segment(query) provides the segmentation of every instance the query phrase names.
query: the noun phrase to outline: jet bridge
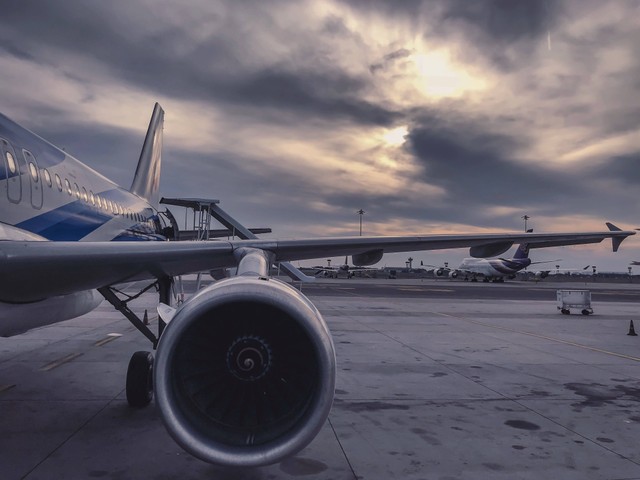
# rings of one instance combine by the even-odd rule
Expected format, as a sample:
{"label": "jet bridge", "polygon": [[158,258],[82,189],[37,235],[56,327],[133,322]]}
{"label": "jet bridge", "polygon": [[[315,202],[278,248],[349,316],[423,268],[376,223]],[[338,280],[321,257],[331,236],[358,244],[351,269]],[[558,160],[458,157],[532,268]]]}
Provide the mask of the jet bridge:
{"label": "jet bridge", "polygon": [[[232,237],[236,236],[242,239],[257,239],[256,234],[265,233],[271,233],[271,228],[247,228],[219,206],[220,201],[216,199],[190,198],[164,198],[160,200],[160,204],[177,206],[186,208],[185,217],[185,229],[180,231],[177,227],[177,222],[169,210],[166,210],[166,215],[173,227],[178,240],[207,240],[227,236]],[[281,262],[278,267],[294,280],[305,282],[315,281],[315,277],[307,276],[289,262]],[[193,230],[187,230],[187,216],[189,210],[192,210],[193,224]],[[223,225],[227,229],[211,229],[211,222],[213,218]]]}

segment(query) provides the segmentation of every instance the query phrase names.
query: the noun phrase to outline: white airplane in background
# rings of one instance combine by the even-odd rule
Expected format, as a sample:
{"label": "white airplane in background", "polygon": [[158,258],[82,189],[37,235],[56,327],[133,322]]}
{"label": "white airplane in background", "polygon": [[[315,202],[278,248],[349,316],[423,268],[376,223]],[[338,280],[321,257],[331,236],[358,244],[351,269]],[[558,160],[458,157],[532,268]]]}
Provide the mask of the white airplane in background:
{"label": "white airplane in background", "polygon": [[[202,460],[223,465],[254,466],[274,463],[301,450],[316,436],[328,417],[334,394],[336,366],[332,337],[319,311],[299,290],[268,276],[273,263],[351,254],[355,265],[373,265],[386,253],[469,247],[473,257],[497,256],[520,241],[542,246],[600,242],[611,237],[615,249],[632,231],[575,232],[542,234],[488,234],[329,238],[289,240],[260,239],[240,225],[235,225],[246,239],[192,242],[168,241],[170,229],[162,223],[158,196],[164,111],[156,103],[130,190],[121,187],[61,150],[0,114],[0,253],[0,336],[11,336],[30,329],[82,315],[96,307],[104,296],[158,348],[155,363],[150,352],[134,352],[128,367],[126,386],[127,398],[132,406],[145,406],[155,394],[160,414],[170,434],[184,449]],[[155,283],[159,291],[157,335],[117,295],[114,285],[145,280]],[[237,275],[206,287],[176,308],[170,305],[173,278],[182,274],[235,267]],[[218,211],[228,224],[234,223]]]}
{"label": "white airplane in background", "polygon": [[316,271],[315,276],[322,275],[327,276],[333,278],[338,278],[340,274],[344,274],[347,279],[353,278],[356,272],[376,271],[379,269],[357,266],[353,266],[349,265],[348,260],[348,256],[345,256],[344,264],[332,267],[330,266],[325,267],[319,266],[311,267]]}
{"label": "white airplane in background", "polygon": [[[506,259],[504,258],[488,259],[480,258],[465,258],[457,269],[452,269],[445,267],[436,268],[433,273],[437,276],[448,276],[452,278],[464,277],[465,281],[470,280],[476,282],[479,276],[486,282],[503,282],[505,278],[514,278],[517,273],[532,265],[541,264],[559,261],[555,260],[532,262],[529,256],[529,252],[530,248],[541,248],[544,246],[556,246],[547,244],[537,246],[526,243],[522,243],[516,251],[513,258]],[[536,279],[546,278],[553,270],[540,270],[533,273]],[[615,225],[607,223],[608,228],[612,231],[620,230]]]}

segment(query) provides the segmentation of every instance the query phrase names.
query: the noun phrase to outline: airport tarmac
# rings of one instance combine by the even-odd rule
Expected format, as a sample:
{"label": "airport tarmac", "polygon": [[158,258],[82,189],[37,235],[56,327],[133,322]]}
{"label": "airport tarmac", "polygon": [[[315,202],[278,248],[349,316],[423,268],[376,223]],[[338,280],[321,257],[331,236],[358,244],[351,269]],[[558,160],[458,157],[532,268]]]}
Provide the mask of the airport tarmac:
{"label": "airport tarmac", "polygon": [[[626,336],[631,319],[640,328],[640,290],[638,285],[561,285],[556,288],[587,288],[592,290],[594,315],[562,315],[557,311],[554,284],[466,284],[462,282],[331,280],[301,287],[319,308],[333,333],[338,362],[335,403],[327,423],[316,439],[296,456],[273,466],[241,470],[217,467],[199,461],[182,451],[167,434],[154,407],[133,411],[126,404],[124,389],[126,366],[133,351],[150,349],[148,341],[106,302],[89,315],[7,339],[0,337],[0,479],[9,479],[277,479],[640,479],[640,337]],[[133,304],[138,310],[154,308],[155,296],[147,293]]]}

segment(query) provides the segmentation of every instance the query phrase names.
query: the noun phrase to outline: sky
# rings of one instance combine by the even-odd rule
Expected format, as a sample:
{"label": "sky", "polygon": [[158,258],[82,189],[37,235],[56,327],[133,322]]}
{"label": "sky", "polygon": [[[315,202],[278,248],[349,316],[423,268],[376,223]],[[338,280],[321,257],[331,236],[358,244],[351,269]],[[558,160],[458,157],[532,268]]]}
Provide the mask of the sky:
{"label": "sky", "polygon": [[[536,232],[604,230],[608,220],[627,230],[640,226],[640,0],[512,0],[298,1],[266,0],[185,2],[162,0],[88,2],[81,0],[58,2],[21,0],[3,4],[0,25],[0,111],[125,187],[129,187],[155,101],[165,109],[161,196],[220,198],[221,206],[249,227],[272,227],[274,239],[358,234],[358,210],[363,208],[363,235],[383,235],[523,231],[523,214]],[[640,237],[628,239],[614,255],[608,241],[595,245],[536,250],[532,260],[561,259],[565,268],[596,264],[601,271],[626,271],[630,260],[640,260]],[[469,254],[464,250],[413,253],[414,264],[456,263]],[[387,255],[379,265],[403,265],[408,254]],[[183,210],[174,209],[177,218],[184,219]]]}

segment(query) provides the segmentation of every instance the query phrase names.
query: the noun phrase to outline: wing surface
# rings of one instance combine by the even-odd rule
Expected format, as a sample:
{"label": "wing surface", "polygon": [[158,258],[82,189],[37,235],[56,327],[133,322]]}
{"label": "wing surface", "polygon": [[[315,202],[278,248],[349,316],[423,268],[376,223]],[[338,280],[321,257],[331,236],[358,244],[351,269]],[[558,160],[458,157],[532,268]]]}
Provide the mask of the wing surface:
{"label": "wing surface", "polygon": [[246,251],[246,247],[261,249],[272,253],[275,261],[289,261],[358,254],[380,251],[384,253],[485,246],[521,243],[551,242],[554,246],[581,243],[596,243],[610,237],[617,243],[635,232],[619,231],[573,233],[433,235],[384,237],[353,237],[288,240],[267,240],[255,239],[231,241],[193,242],[54,242],[0,241],[0,301],[13,302],[30,301],[130,281],[178,275],[219,268],[236,266],[239,260],[240,251]]}

